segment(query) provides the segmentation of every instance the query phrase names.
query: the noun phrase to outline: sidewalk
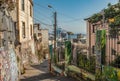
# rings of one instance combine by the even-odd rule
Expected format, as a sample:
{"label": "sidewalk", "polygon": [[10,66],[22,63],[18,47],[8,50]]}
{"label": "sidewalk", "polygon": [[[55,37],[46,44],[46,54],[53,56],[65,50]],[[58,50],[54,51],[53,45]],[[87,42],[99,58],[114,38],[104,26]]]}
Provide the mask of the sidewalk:
{"label": "sidewalk", "polygon": [[29,66],[25,66],[26,70],[25,69],[25,74],[23,74],[20,78],[21,80],[19,81],[78,81],[70,77],[68,78],[69,77],[59,76],[51,75],[53,74],[49,73],[48,68],[48,61],[46,60],[41,64],[40,64]]}

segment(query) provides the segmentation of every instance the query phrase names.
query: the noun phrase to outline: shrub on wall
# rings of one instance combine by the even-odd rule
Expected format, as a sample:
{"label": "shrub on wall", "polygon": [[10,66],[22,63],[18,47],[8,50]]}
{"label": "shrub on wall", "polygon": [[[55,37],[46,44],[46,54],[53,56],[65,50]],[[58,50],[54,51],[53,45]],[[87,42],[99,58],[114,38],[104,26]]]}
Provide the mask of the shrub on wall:
{"label": "shrub on wall", "polygon": [[77,63],[78,67],[79,67],[88,71],[89,72],[93,73],[94,74],[95,73],[95,69],[96,65],[95,57],[92,56],[88,59],[86,55],[80,54],[78,52],[77,56],[78,54],[77,58],[78,56],[77,61]]}
{"label": "shrub on wall", "polygon": [[110,64],[115,67],[120,68],[120,56],[116,56],[118,57]]}
{"label": "shrub on wall", "polygon": [[99,13],[96,14],[94,14],[91,18],[90,16],[89,22],[94,23],[98,23],[96,22],[101,21],[102,17],[103,16]]}

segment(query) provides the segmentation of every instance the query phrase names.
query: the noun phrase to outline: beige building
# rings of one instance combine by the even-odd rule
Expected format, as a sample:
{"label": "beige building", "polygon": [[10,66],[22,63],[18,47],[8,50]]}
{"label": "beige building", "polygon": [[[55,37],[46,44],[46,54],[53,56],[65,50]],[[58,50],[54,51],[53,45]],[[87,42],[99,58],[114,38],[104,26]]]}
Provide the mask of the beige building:
{"label": "beige building", "polygon": [[38,40],[42,41],[42,36],[40,26],[40,24],[34,24],[34,35],[37,39]]}
{"label": "beige building", "polygon": [[34,24],[34,35],[36,36],[37,40],[41,40],[40,41],[43,45],[44,48],[48,48],[49,39],[49,35],[47,34],[49,34],[48,29],[42,29],[40,28],[40,24]]}
{"label": "beige building", "polygon": [[25,42],[31,40],[33,36],[33,4],[32,0],[18,0],[18,15],[17,13],[18,17],[18,24],[19,34],[19,38],[20,42]]}
{"label": "beige building", "polygon": [[[40,28],[40,24],[34,24],[34,36],[36,49],[36,53],[38,50],[38,54],[41,56],[42,54],[42,57],[46,57],[47,59],[48,55],[48,46],[49,42],[48,38],[49,40],[48,36],[49,37],[48,33],[48,29],[42,29]],[[39,60],[42,60],[40,57]]]}
{"label": "beige building", "polygon": [[48,46],[49,40],[47,39],[49,39],[48,30],[49,29],[41,29],[42,39],[43,46],[46,48],[48,48]]}
{"label": "beige building", "polygon": [[16,4],[15,10],[14,10],[10,13],[13,18],[13,19],[16,23],[16,34],[17,42],[18,40],[21,44],[22,59],[24,64],[26,62],[31,62],[28,60],[32,60],[31,56],[32,58],[32,55],[36,54],[35,53],[34,41],[33,36],[33,0],[15,0],[15,1],[17,5]]}

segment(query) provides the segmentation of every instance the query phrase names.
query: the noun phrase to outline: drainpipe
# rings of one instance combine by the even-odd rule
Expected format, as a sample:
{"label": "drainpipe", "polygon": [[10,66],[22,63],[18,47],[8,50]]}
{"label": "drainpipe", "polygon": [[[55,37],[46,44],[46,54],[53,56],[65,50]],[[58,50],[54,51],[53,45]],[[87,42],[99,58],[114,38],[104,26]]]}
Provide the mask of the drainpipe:
{"label": "drainpipe", "polygon": [[17,12],[17,18],[16,16],[17,20],[17,28],[16,29],[18,30],[18,34],[17,38],[20,42],[20,33],[19,29],[20,31],[19,22],[19,0],[15,0],[17,1],[17,10],[16,8]]}

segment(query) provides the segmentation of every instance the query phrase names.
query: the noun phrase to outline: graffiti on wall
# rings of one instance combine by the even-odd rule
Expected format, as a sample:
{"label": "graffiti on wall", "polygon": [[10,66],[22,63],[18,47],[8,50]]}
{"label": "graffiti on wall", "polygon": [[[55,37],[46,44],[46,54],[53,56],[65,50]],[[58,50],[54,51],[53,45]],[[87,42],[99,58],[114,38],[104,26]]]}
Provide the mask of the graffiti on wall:
{"label": "graffiti on wall", "polygon": [[8,51],[0,50],[0,81],[17,81],[18,73],[17,61],[16,58],[15,53],[13,49],[12,49]]}

